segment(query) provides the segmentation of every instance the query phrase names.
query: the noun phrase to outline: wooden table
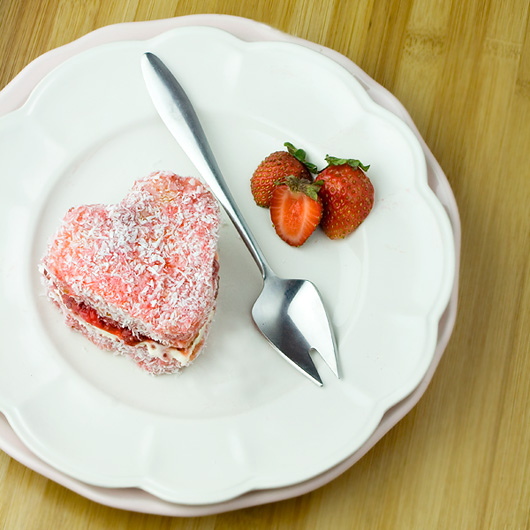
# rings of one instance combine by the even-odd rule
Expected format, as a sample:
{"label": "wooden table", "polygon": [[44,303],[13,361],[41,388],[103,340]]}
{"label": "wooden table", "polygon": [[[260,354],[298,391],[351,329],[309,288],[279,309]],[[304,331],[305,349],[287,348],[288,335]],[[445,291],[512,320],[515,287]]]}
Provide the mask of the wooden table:
{"label": "wooden table", "polygon": [[530,8],[527,0],[442,2],[433,0],[319,1],[256,0],[252,2],[143,0],[132,1],[2,0],[0,6],[0,88],[4,87],[28,62],[101,26],[127,21],[151,20],[198,13],[220,13],[248,17],[334,49],[349,57],[403,102],[448,177],[459,206],[463,231],[458,322],[433,380],[420,403],[356,465],[331,483],[302,497],[225,514],[193,519],[170,518],[122,511],[94,503],[32,472],[2,452],[0,456],[0,528],[11,530],[41,528],[80,528],[297,529],[434,529],[530,529],[530,218],[528,206],[530,202]]}

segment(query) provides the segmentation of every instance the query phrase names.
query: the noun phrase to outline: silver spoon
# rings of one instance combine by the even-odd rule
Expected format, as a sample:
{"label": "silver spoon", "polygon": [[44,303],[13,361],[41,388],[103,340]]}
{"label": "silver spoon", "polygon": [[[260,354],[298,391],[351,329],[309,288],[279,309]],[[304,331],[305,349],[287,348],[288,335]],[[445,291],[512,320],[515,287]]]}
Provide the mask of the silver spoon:
{"label": "silver spoon", "polygon": [[332,327],[320,295],[315,285],[308,280],[296,279],[283,279],[277,276],[270,267],[237,206],[217,164],[197,115],[189,99],[181,86],[163,62],[154,54],[147,52],[142,57],[142,69],[147,88],[155,106],[162,119],[181,147],[196,167],[232,221],[260,270],[263,280],[263,288],[252,309],[252,317],[259,330],[283,357],[318,385],[322,386],[322,381],[310,355],[310,350],[316,350],[337,377],[339,377],[335,339]]}

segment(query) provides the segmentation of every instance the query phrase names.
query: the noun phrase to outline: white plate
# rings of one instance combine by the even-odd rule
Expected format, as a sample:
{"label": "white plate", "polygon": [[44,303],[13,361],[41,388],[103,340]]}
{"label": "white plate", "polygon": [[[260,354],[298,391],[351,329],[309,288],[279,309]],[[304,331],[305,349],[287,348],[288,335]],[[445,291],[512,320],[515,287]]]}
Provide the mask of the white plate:
{"label": "white plate", "polygon": [[[47,76],[22,108],[0,120],[0,168],[5,178],[1,221],[14,227],[3,238],[1,251],[3,348],[0,354],[0,408],[18,435],[33,452],[59,470],[90,484],[114,487],[139,487],[167,501],[189,504],[219,503],[255,489],[278,488],[314,477],[347,458],[371,435],[387,409],[401,400],[419,384],[433,358],[439,319],[448,302],[454,278],[454,244],[451,228],[443,208],[427,184],[425,158],[416,137],[402,121],[374,103],[349,73],[332,61],[301,46],[283,43],[247,43],[214,28],[177,28],[149,42],[125,42],[98,47],[70,59]],[[338,381],[316,360],[326,386],[318,389],[275,355],[251,324],[248,310],[261,288],[258,273],[231,226],[224,224],[220,245],[222,282],[218,310],[206,352],[179,377],[149,378],[128,361],[97,350],[62,324],[60,316],[44,297],[35,266],[65,210],[74,204],[117,201],[136,178],[154,169],[171,169],[184,175],[196,172],[161,124],[144,89],[138,58],[147,49],[160,55],[181,80],[197,108],[218,159],[233,192],[270,261],[281,275],[310,277],[319,286],[331,310],[339,342],[343,379]],[[286,139],[305,147],[315,162],[328,153],[358,157],[372,166],[369,173],[376,189],[376,205],[367,222],[349,239],[333,243],[318,233],[301,249],[291,249],[275,237],[266,212],[254,206],[248,187],[249,175],[262,157],[281,146]]]}

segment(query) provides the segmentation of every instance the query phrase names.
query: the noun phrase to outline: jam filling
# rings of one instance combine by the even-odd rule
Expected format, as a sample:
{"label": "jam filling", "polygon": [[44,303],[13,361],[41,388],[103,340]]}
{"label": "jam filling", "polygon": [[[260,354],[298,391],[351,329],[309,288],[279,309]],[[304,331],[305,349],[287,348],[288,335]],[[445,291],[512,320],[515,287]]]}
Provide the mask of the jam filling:
{"label": "jam filling", "polygon": [[146,340],[152,340],[147,337],[142,335],[135,335],[128,329],[121,326],[110,318],[100,316],[95,309],[81,302],[77,302],[73,297],[67,295],[63,295],[63,301],[66,307],[79,317],[89,324],[114,335],[121,339],[125,344],[133,346]]}

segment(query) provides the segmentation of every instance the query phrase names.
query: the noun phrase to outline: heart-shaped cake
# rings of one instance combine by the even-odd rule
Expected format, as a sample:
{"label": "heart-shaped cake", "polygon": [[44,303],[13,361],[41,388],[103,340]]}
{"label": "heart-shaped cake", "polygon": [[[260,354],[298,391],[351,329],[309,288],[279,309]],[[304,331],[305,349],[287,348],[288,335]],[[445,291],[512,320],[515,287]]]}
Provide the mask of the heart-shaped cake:
{"label": "heart-shaped cake", "polygon": [[120,203],[112,205],[88,205],[71,208],[66,214],[39,267],[49,296],[60,308],[68,325],[84,334],[99,347],[131,357],[139,366],[153,374],[172,373],[189,364],[201,351],[214,313],[218,287],[217,241],[220,223],[219,208],[213,196],[198,179],[190,177],[181,177],[169,172],[157,172],[135,182],[131,190]]}

